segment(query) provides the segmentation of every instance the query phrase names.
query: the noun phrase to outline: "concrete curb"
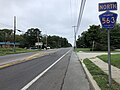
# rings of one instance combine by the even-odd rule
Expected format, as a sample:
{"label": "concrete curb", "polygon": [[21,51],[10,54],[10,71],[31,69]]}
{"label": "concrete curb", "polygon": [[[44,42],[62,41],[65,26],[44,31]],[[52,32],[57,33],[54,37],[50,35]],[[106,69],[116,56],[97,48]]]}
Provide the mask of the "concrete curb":
{"label": "concrete curb", "polygon": [[101,89],[97,84],[97,83],[93,78],[93,77],[88,70],[86,66],[83,62],[83,60],[79,60],[81,63],[86,74],[90,83],[92,86],[94,90],[101,90]]}

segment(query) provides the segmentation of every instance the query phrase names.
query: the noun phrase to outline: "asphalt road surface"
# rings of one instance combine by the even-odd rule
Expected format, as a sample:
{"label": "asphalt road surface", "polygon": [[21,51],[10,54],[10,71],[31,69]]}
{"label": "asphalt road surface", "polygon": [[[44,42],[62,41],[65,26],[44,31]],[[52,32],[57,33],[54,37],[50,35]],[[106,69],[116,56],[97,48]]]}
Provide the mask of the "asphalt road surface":
{"label": "asphalt road surface", "polygon": [[[0,56],[0,65],[2,65],[10,62],[23,60],[32,55],[36,54],[36,52],[30,52],[28,53],[23,53],[17,54],[13,54],[2,56]],[[45,52],[49,53],[57,51],[59,49],[50,49],[48,50],[42,51],[38,51],[41,53],[45,53]]]}
{"label": "asphalt road surface", "polygon": [[36,53],[37,52],[32,52],[28,53],[24,53],[18,54],[14,54],[2,56],[0,56],[0,65],[11,62],[19,60],[23,60],[29,56],[30,56]]}
{"label": "asphalt road surface", "polygon": [[[21,90],[23,88],[37,76],[45,70],[51,65],[55,62],[62,56],[72,48],[68,48],[66,49],[61,49],[56,52],[49,55],[34,59],[34,60],[29,61],[12,66],[5,68],[0,70],[0,90]],[[65,76],[69,62],[71,54],[71,50],[70,52],[66,54],[63,58],[62,57],[58,63],[57,63],[41,77],[35,82],[31,85],[30,86],[27,90],[61,90],[62,88],[62,86]]]}

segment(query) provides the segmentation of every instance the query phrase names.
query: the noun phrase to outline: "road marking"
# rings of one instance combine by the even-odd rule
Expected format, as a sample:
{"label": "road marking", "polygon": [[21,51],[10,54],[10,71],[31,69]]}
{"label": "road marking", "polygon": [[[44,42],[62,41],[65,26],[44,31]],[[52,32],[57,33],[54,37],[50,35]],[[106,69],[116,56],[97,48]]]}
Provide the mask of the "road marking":
{"label": "road marking", "polygon": [[34,83],[41,77],[49,70],[56,64],[64,57],[71,51],[71,49],[61,57],[51,65],[41,73],[31,81],[20,90],[26,90]]}
{"label": "road marking", "polygon": [[17,64],[22,63],[27,61],[32,60],[36,58],[41,57],[46,55],[50,55],[48,54],[56,52],[55,50],[54,52],[52,51],[50,52],[41,52],[43,53],[39,52],[37,53],[27,57],[28,58],[26,58],[22,60],[13,61],[0,65],[0,69],[4,68]]}

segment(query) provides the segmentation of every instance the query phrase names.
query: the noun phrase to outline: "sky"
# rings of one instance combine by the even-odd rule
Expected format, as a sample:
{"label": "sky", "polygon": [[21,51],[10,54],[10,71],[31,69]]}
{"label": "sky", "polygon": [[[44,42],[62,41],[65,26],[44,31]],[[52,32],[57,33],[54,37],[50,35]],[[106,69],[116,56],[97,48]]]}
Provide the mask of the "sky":
{"label": "sky", "polygon": [[[25,32],[30,28],[39,28],[42,32],[42,34],[55,35],[56,35],[67,38],[69,42],[73,45],[74,39],[74,34],[72,26],[77,25],[77,23],[79,12],[81,0],[0,0],[0,28],[13,28],[13,17],[16,16],[17,18],[17,29],[19,29]],[[118,10],[113,12],[116,12],[118,15],[117,23],[118,22],[120,23],[119,13],[120,11],[120,1],[118,0],[86,0],[82,21],[80,26],[79,31],[77,35],[79,35],[84,31],[86,31],[89,27],[89,26],[94,24],[98,25],[100,24],[99,17],[100,14],[104,12],[98,12],[98,3],[107,2],[117,2],[118,6]]]}

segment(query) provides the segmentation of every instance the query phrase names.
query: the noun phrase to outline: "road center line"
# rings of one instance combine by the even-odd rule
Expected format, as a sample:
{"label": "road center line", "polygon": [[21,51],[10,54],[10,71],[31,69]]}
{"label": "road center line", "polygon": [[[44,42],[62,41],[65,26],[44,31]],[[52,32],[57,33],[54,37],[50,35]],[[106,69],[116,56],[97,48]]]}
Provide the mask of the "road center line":
{"label": "road center line", "polygon": [[64,57],[71,51],[71,49],[67,52],[61,57],[51,65],[41,73],[31,81],[20,90],[26,90],[34,83],[41,77],[49,70],[56,64]]}

